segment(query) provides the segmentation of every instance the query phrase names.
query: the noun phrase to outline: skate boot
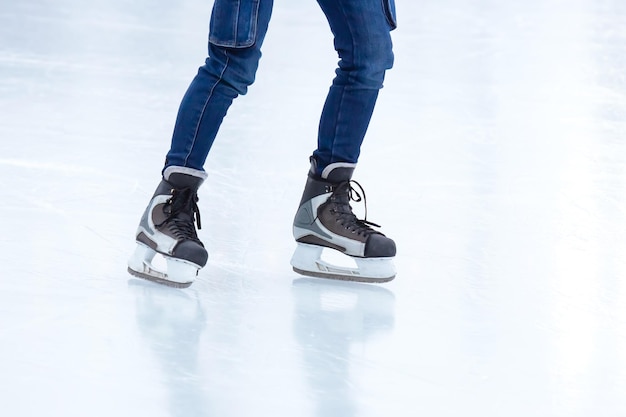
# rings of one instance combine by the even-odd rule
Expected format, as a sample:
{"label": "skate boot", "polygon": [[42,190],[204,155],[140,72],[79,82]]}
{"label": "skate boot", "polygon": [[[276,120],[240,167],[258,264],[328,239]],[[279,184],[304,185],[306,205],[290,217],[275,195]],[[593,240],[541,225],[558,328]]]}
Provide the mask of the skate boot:
{"label": "skate boot", "polygon": [[[198,199],[197,194],[198,189],[206,177],[205,172],[189,168],[170,166],[163,172],[163,177],[142,217],[136,232],[137,248],[128,262],[128,272],[135,276],[163,284],[179,288],[188,287],[195,279],[199,270],[206,265],[208,255],[202,243],[198,238],[194,223],[195,219],[200,230],[200,216],[197,204]],[[163,255],[167,264],[167,272],[162,272],[151,264],[156,253]]]}
{"label": "skate boot", "polygon": [[[356,165],[347,163],[334,163],[325,168],[321,176],[316,175],[315,160],[312,160],[312,165],[298,210],[294,220],[293,233],[298,245],[291,260],[294,271],[301,274],[310,276],[343,280],[380,283],[392,280],[396,274],[393,259],[396,253],[395,242],[371,227],[379,226],[364,219],[360,220],[353,213],[349,202],[365,200],[364,191],[356,181],[350,180]],[[353,259],[356,264],[356,268],[333,265],[320,259],[324,247],[339,251]],[[363,196],[354,188],[352,184],[358,187]]]}

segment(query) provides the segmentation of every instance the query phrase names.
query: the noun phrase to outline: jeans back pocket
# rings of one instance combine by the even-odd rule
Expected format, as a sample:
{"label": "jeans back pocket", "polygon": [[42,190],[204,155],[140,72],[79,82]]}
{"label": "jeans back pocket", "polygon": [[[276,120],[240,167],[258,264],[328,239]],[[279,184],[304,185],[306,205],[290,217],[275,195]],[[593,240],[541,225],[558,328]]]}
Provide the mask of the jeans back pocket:
{"label": "jeans back pocket", "polygon": [[252,46],[256,40],[259,6],[260,0],[215,0],[210,21],[209,42],[218,46],[236,48],[243,48]]}

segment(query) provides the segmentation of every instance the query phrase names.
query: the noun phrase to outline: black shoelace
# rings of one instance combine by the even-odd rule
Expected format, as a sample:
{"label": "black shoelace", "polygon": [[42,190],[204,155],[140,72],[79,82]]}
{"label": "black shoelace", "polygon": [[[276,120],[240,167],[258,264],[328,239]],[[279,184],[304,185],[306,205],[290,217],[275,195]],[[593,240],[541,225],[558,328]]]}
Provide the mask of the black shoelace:
{"label": "black shoelace", "polygon": [[[367,236],[374,233],[379,233],[371,227],[380,227],[379,225],[367,220],[367,207],[365,193],[363,188],[357,181],[349,180],[340,183],[333,187],[333,191],[330,200],[334,205],[330,212],[337,215],[336,221],[343,225],[349,231],[363,236]],[[360,219],[354,214],[350,205],[350,201],[359,202],[363,201],[365,214],[364,219]],[[356,188],[351,185],[355,184],[360,192]]]}
{"label": "black shoelace", "polygon": [[167,214],[166,220],[155,226],[160,227],[165,224],[168,224],[170,230],[180,239],[191,239],[199,242],[194,224],[194,219],[197,224],[197,228],[201,230],[201,222],[199,209],[197,205],[198,198],[196,192],[189,188],[172,189],[172,196],[166,202],[164,210]]}

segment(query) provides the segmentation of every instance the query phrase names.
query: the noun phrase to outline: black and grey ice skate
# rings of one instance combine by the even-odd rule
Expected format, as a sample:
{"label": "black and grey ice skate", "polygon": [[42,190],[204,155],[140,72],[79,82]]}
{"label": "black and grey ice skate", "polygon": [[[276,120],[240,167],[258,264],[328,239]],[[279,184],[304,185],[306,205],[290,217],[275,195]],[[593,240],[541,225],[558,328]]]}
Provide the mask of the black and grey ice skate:
{"label": "black and grey ice skate", "polygon": [[[397,252],[394,241],[374,229],[377,225],[366,220],[358,219],[352,211],[349,201],[360,201],[364,190],[351,178],[356,165],[347,163],[334,163],[325,168],[321,176],[315,175],[315,160],[313,163],[297,213],[294,220],[293,233],[298,245],[291,260],[294,271],[304,275],[326,278],[366,282],[386,282],[392,280],[396,274],[393,258]],[[333,265],[321,259],[323,248],[329,248],[340,252],[352,258],[356,264],[356,268]],[[361,193],[352,186],[357,185]]]}
{"label": "black and grey ice skate", "polygon": [[[197,194],[198,189],[206,177],[205,172],[189,168],[170,166],[163,172],[163,179],[157,188],[142,217],[136,233],[137,248],[128,262],[128,271],[135,276],[178,288],[188,287],[195,279],[199,270],[206,265],[208,254],[202,243],[198,238],[194,222],[200,227],[200,218],[197,203],[198,199]],[[167,263],[167,271],[161,271],[151,264],[156,253],[162,254]]]}

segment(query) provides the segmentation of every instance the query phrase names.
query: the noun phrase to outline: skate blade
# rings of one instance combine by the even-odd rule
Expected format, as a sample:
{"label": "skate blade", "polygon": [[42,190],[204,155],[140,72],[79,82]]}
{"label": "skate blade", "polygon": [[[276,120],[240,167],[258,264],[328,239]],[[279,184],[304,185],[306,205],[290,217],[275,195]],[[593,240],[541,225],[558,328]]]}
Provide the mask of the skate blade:
{"label": "skate blade", "polygon": [[175,288],[187,288],[194,282],[181,283],[173,281],[146,273],[139,272],[132,269],[132,268],[128,267],[127,270],[133,276],[159,284]]}
{"label": "skate blade", "polygon": [[187,288],[194,282],[198,273],[199,267],[193,264],[180,260],[164,256],[167,263],[167,273],[160,270],[152,265],[152,261],[157,252],[139,242],[135,251],[129,260],[127,271],[133,276],[171,287],[178,288]]}
{"label": "skate blade", "polygon": [[388,282],[394,279],[396,275],[395,267],[391,258],[358,258],[352,257],[357,264],[357,268],[353,268],[341,266],[333,265],[321,259],[321,255],[324,247],[299,243],[290,262],[294,271],[302,275],[320,278],[367,283],[383,283]]}
{"label": "skate blade", "polygon": [[305,276],[335,280],[348,281],[363,283],[385,283],[391,281],[395,278],[395,275],[388,277],[381,278],[371,277],[365,277],[351,271],[341,271],[341,273],[321,272],[305,270],[293,267],[294,272],[299,274]]}

